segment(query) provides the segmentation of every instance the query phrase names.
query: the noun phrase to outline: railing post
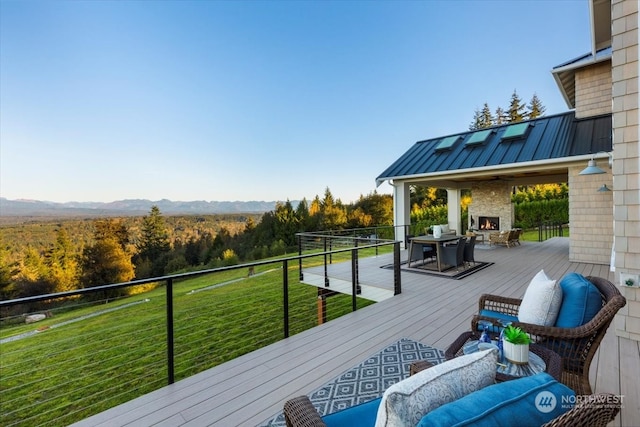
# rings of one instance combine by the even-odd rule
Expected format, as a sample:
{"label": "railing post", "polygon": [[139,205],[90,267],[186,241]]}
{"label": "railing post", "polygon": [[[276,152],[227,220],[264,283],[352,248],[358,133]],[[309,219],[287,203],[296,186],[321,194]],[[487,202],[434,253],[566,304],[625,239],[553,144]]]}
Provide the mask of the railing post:
{"label": "railing post", "polygon": [[538,242],[542,242],[543,241],[542,236],[542,226],[543,226],[542,222],[540,222],[538,228]]}
{"label": "railing post", "polygon": [[400,257],[400,242],[396,242],[394,245],[394,256],[393,254],[394,262],[394,295],[397,295],[401,293],[401,272],[400,268],[401,264]]}
{"label": "railing post", "polygon": [[356,273],[357,265],[357,249],[352,249],[352,278],[352,311],[357,311],[357,299],[356,295],[360,293],[359,289],[359,285],[357,283],[357,271]]}
{"label": "railing post", "polygon": [[[324,252],[324,281],[325,287],[329,287],[330,285],[328,274],[327,257],[327,238],[323,236],[324,248],[323,246]],[[331,255],[328,256],[331,257]]]}
{"label": "railing post", "polygon": [[168,278],[166,288],[166,306],[167,328],[167,354],[168,384],[173,384],[175,379],[174,374],[174,327],[173,304],[173,280]]}
{"label": "railing post", "polygon": [[299,267],[299,280],[303,282],[304,277],[302,265],[302,257],[301,259],[302,251],[302,235],[298,234],[298,247],[299,255],[300,257],[298,261]]}
{"label": "railing post", "polygon": [[285,258],[283,261],[283,310],[284,320],[283,324],[284,328],[284,338],[289,338],[289,306],[288,283],[288,262]]}
{"label": "railing post", "polygon": [[[356,249],[355,252],[355,276],[356,284],[360,285],[359,284],[359,270],[358,253],[357,249],[358,247],[358,240],[357,236],[354,240],[354,245]],[[360,288],[358,285],[358,289]],[[357,293],[360,293],[360,289],[359,292]]]}

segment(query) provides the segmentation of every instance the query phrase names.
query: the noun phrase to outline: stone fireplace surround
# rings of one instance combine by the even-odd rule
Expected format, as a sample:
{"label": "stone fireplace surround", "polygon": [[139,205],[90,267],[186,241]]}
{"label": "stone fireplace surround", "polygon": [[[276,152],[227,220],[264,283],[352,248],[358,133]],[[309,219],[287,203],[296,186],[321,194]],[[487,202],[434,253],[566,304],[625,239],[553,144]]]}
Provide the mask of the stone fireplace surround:
{"label": "stone fireplace surround", "polygon": [[[482,232],[488,232],[491,230],[480,230],[480,217],[490,217],[498,219],[496,226],[501,230],[507,230],[512,228],[515,218],[515,210],[511,198],[512,185],[508,182],[496,180],[473,183],[471,186],[472,203],[468,206],[469,217],[467,229],[471,229],[478,230]],[[470,224],[473,218],[474,224]]]}

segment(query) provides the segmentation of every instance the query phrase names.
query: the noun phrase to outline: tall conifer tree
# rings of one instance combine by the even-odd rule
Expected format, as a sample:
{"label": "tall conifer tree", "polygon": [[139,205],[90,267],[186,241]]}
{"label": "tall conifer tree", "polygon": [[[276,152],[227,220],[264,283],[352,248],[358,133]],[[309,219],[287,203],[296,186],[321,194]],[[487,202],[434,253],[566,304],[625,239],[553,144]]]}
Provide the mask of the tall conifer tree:
{"label": "tall conifer tree", "polygon": [[546,109],[542,104],[541,100],[538,97],[535,93],[534,94],[528,106],[527,105],[528,111],[528,119],[534,119],[543,115]]}
{"label": "tall conifer tree", "polygon": [[510,123],[520,122],[524,120],[527,116],[525,109],[525,105],[517,93],[515,89],[514,89],[507,114],[507,121]]}

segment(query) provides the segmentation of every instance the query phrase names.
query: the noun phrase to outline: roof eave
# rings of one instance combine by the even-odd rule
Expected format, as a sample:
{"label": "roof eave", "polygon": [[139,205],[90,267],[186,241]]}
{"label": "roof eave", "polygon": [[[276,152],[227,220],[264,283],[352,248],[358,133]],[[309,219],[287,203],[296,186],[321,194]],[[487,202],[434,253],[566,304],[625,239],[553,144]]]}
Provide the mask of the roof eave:
{"label": "roof eave", "polygon": [[461,177],[470,178],[497,175],[495,174],[501,172],[506,173],[514,171],[522,172],[533,171],[539,171],[541,167],[553,166],[557,168],[566,167],[585,162],[593,158],[601,158],[608,157],[607,152],[602,152],[595,154],[586,154],[560,158],[539,160],[533,161],[500,165],[496,165],[489,168],[485,167],[453,170],[440,172],[399,176],[378,177],[376,180],[379,186],[383,181],[412,181],[422,179],[453,179]]}
{"label": "roof eave", "polygon": [[[595,55],[591,58],[583,61],[572,63],[552,69],[551,72],[557,84],[564,99],[569,109],[575,109],[575,71],[581,69],[606,61],[610,61],[612,57],[611,53],[603,55]],[[567,87],[568,83],[572,85],[572,87]]]}

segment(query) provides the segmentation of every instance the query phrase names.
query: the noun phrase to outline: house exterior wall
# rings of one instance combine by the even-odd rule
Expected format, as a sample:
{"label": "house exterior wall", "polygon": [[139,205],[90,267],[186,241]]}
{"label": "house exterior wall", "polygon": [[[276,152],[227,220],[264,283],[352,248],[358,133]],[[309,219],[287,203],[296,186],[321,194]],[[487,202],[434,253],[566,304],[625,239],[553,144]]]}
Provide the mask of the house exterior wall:
{"label": "house exterior wall", "polygon": [[[615,223],[615,268],[617,281],[627,300],[627,305],[617,314],[614,322],[617,335],[640,341],[640,289],[637,282],[640,275],[640,167],[638,128],[639,117],[638,100],[638,20],[638,2],[634,0],[612,0],[612,98],[613,120],[613,196]],[[623,278],[635,277],[636,286],[631,288],[625,286]]]}
{"label": "house exterior wall", "polygon": [[583,262],[610,265],[613,242],[613,192],[600,192],[596,191],[605,183],[611,189],[613,180],[613,176],[601,160],[599,166],[609,172],[605,174],[591,175],[578,175],[585,165],[569,168],[569,215],[570,243],[569,260],[577,262]]}
{"label": "house exterior wall", "polygon": [[606,61],[601,63],[576,71],[575,77],[576,99],[576,118],[582,118],[611,113],[612,73],[610,61]]}

